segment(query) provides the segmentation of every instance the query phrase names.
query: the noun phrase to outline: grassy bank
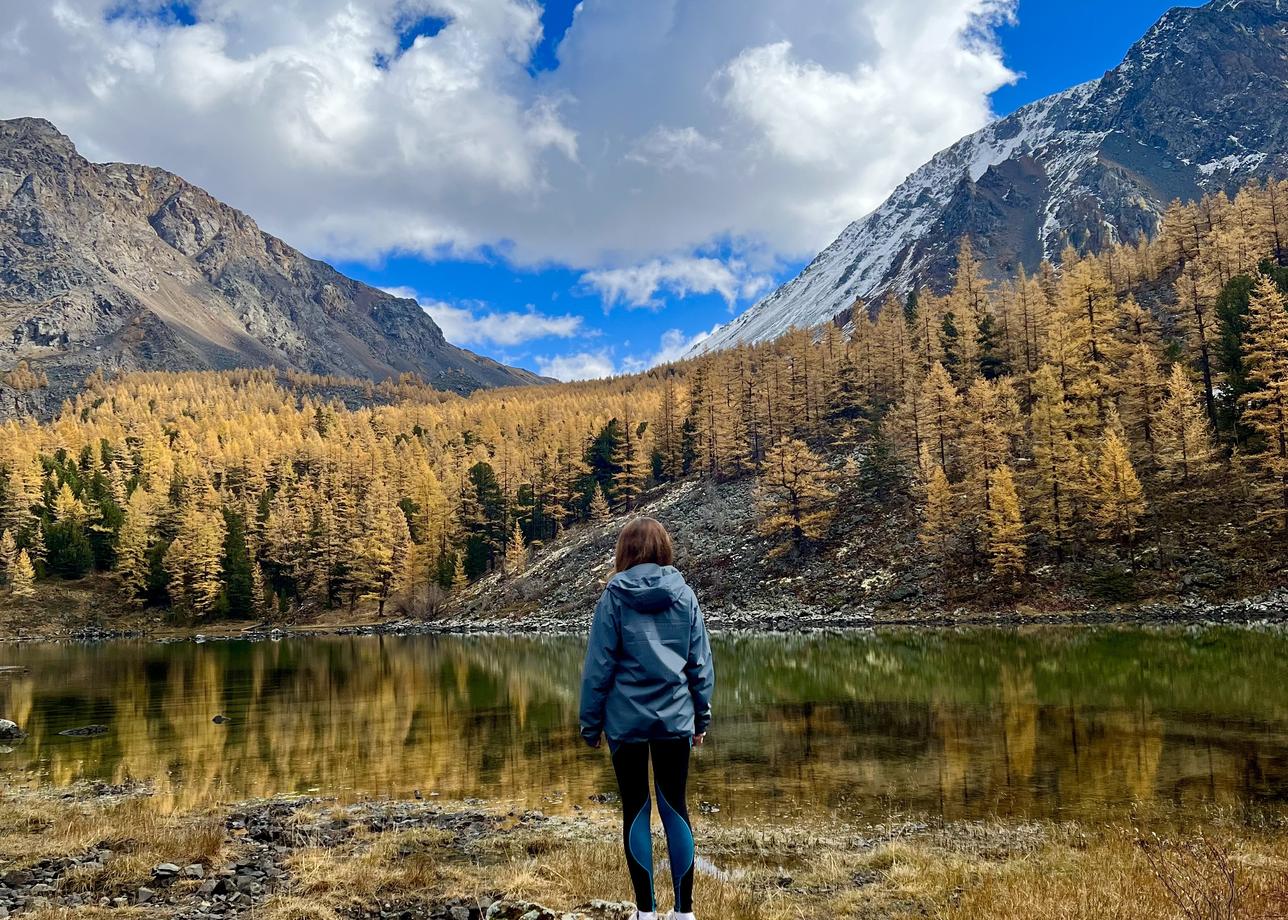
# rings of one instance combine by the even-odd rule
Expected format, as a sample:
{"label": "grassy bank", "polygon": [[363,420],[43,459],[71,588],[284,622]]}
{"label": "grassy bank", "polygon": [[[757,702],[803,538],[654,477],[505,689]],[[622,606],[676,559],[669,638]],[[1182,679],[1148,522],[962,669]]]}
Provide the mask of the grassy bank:
{"label": "grassy bank", "polygon": [[[618,851],[618,827],[611,807],[592,807],[568,817],[508,812],[502,806],[288,800],[217,806],[178,815],[138,790],[80,790],[72,795],[12,790],[0,797],[0,866],[6,867],[0,901],[18,915],[43,920],[59,917],[245,915],[272,920],[318,920],[370,916],[519,918],[542,906],[535,917],[619,917],[630,894]],[[757,920],[846,917],[1016,920],[1041,917],[1129,920],[1257,920],[1288,917],[1288,830],[1277,821],[1213,814],[1187,830],[1152,816],[1094,827],[1057,824],[899,822],[880,825],[730,825],[702,819],[697,826],[700,855],[711,864],[696,880],[700,917]]]}

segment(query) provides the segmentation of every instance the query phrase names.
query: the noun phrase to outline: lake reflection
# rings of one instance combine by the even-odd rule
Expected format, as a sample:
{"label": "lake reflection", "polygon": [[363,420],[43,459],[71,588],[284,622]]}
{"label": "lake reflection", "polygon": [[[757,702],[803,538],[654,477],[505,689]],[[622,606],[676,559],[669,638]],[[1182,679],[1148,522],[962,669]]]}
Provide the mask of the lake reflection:
{"label": "lake reflection", "polygon": [[[929,812],[954,817],[1009,815],[1096,817],[1140,801],[1185,807],[1210,803],[1263,805],[1284,799],[1288,782],[1288,637],[1238,630],[1178,633],[1073,630],[898,632],[846,636],[721,638],[714,643],[719,681],[711,743],[698,756],[693,782],[695,798],[720,805],[722,815],[811,813],[837,808],[876,817],[895,812]],[[195,644],[0,645],[0,664],[25,664],[28,673],[0,678],[0,715],[22,723],[32,737],[0,758],[0,770],[13,782],[66,784],[78,779],[151,779],[180,805],[309,790],[330,794],[482,796],[558,811],[615,787],[605,753],[587,750],[576,736],[577,688],[583,641],[575,638],[363,637]],[[111,726],[101,738],[71,739],[57,732],[95,722]]]}

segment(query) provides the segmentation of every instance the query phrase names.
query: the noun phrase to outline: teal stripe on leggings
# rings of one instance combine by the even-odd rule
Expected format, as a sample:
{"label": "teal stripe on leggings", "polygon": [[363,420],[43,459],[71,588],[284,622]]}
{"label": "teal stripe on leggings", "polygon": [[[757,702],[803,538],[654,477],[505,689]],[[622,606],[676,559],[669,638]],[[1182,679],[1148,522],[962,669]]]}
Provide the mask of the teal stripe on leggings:
{"label": "teal stripe on leggings", "polygon": [[667,836],[668,850],[677,905],[680,903],[681,895],[680,889],[682,880],[693,867],[695,852],[695,843],[690,825],[666,800],[659,786],[654,786],[659,800],[659,812]]}
{"label": "teal stripe on leggings", "polygon": [[[650,899],[652,903],[648,906],[647,911],[655,908],[656,900],[653,884],[653,862],[651,829],[650,825],[651,801],[646,797],[641,809],[632,822],[628,838],[628,846],[632,856],[647,873],[649,880]],[[641,904],[639,910],[647,909]]]}

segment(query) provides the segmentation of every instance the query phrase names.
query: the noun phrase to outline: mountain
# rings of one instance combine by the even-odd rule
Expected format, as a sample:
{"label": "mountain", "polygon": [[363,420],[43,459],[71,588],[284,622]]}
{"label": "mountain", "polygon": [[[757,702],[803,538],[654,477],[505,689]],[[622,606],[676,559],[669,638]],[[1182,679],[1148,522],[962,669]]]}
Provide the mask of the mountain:
{"label": "mountain", "polygon": [[390,295],[347,277],[259,229],[254,220],[172,173],[147,166],[91,163],[79,155],[71,141],[45,120],[24,118],[0,122],[0,372],[27,360],[50,380],[44,407],[54,408],[94,370],[193,370],[264,367],[378,380],[410,371],[441,389],[464,392],[479,388],[539,382],[537,375],[500,364],[449,344],[436,324],[415,301]]}
{"label": "mountain", "polygon": [[989,274],[1001,275],[1057,257],[1066,242],[1092,249],[1154,231],[1167,204],[1238,185],[1252,177],[1288,173],[1288,0],[1216,0],[1202,7],[1169,10],[1130,50],[1120,65],[1100,78],[1030,104],[960,140],[911,174],[878,209],[852,224],[798,276],[717,331],[700,346],[703,351],[774,337],[789,327],[818,325],[848,310],[859,299],[870,301],[889,291],[905,293],[919,284],[942,285],[954,267],[960,239],[967,234]]}

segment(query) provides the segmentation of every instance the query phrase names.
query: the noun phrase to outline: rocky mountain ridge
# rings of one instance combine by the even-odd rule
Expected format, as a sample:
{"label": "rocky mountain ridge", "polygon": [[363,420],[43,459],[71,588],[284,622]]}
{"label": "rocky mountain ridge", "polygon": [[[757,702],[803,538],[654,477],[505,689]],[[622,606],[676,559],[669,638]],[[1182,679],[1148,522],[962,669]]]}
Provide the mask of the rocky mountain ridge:
{"label": "rocky mountain ridge", "polygon": [[354,280],[261,230],[253,219],[170,172],[149,166],[89,163],[51,123],[40,119],[0,120],[0,373],[25,361],[48,386],[6,388],[0,411],[51,412],[95,370],[201,370],[260,367],[378,380],[410,372],[443,389],[463,393],[481,387],[536,383],[542,378],[452,346],[417,302],[391,295]]}
{"label": "rocky mountain ridge", "polygon": [[987,271],[998,276],[1057,257],[1066,243],[1093,249],[1155,231],[1164,208],[1174,199],[1194,199],[1209,191],[1233,188],[1253,177],[1286,174],[1288,165],[1288,3],[1283,0],[1215,0],[1202,7],[1171,9],[1132,47],[1120,65],[1102,77],[1025,106],[952,145],[909,176],[878,209],[849,225],[802,273],[720,329],[698,347],[705,351],[772,338],[790,327],[819,325],[850,309],[859,300],[870,302],[887,292],[906,293],[919,284],[942,285],[953,267],[960,239],[968,234]]}

